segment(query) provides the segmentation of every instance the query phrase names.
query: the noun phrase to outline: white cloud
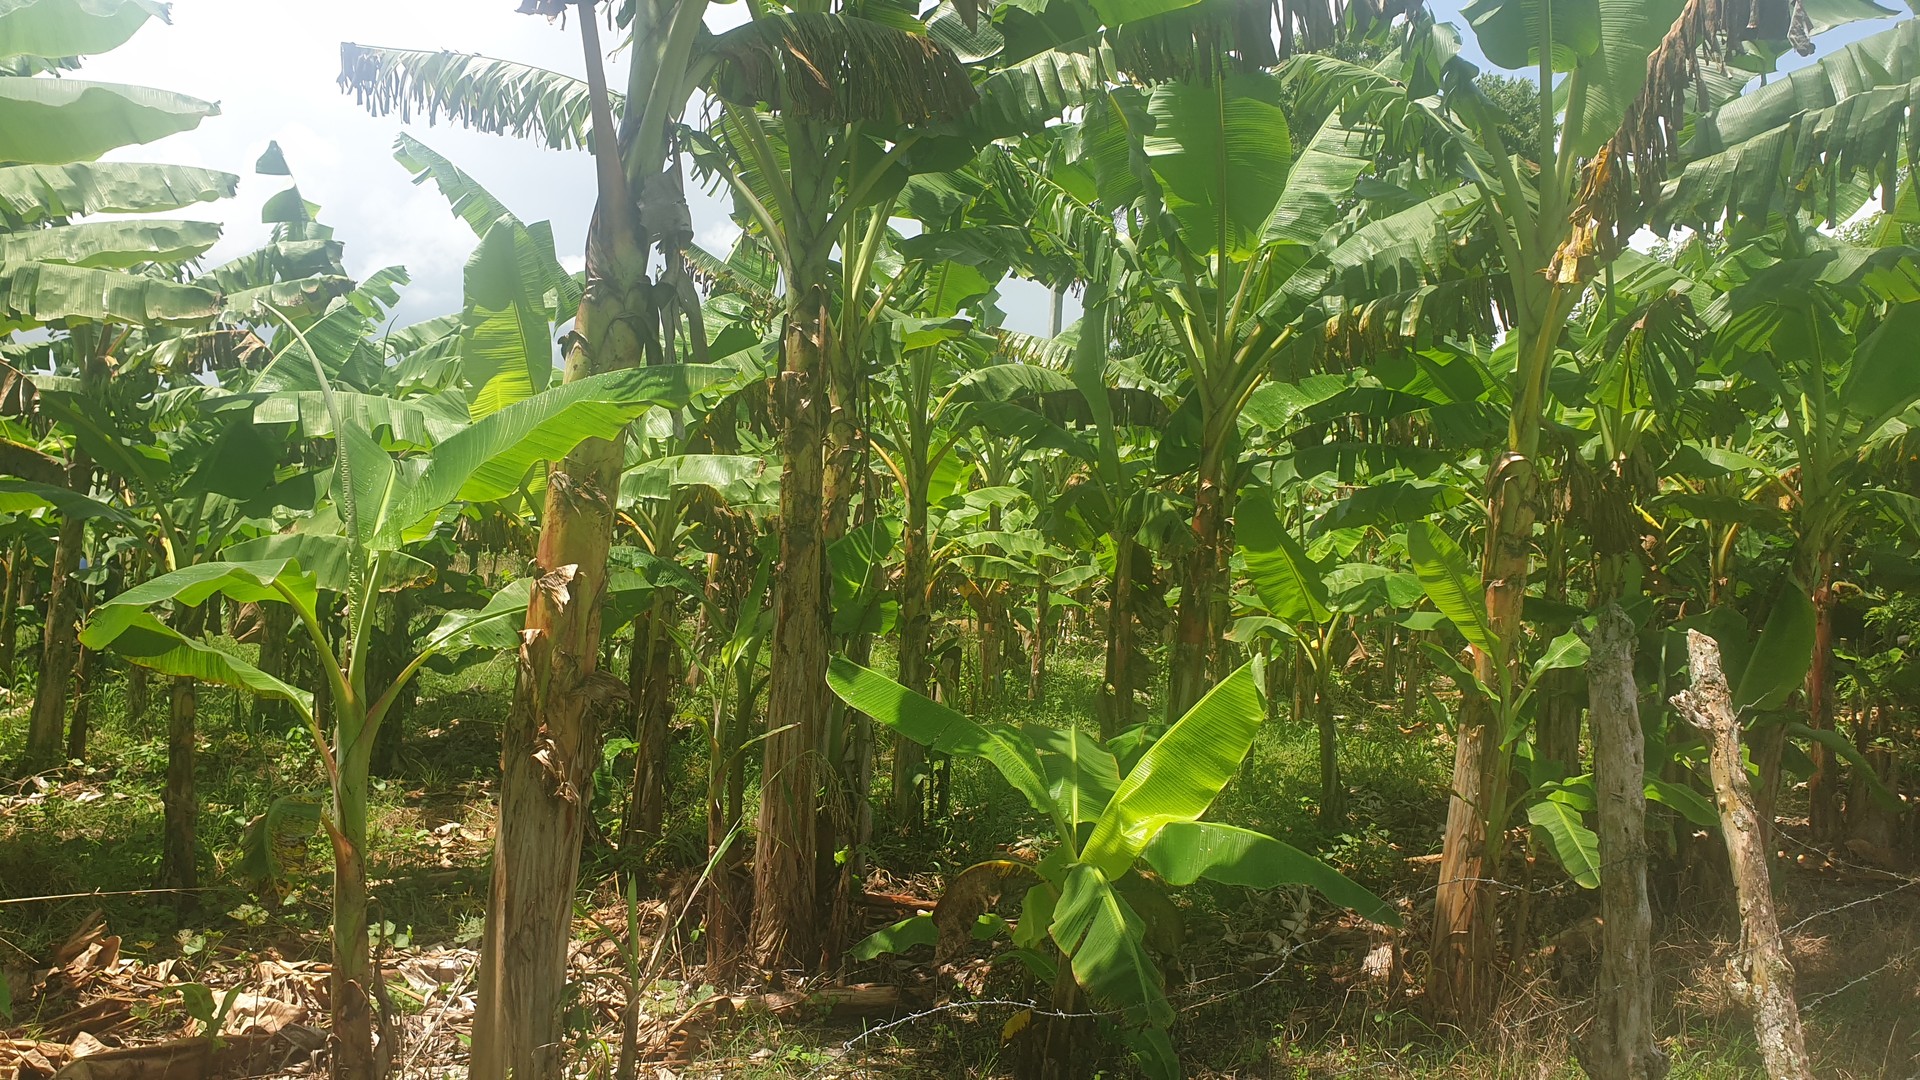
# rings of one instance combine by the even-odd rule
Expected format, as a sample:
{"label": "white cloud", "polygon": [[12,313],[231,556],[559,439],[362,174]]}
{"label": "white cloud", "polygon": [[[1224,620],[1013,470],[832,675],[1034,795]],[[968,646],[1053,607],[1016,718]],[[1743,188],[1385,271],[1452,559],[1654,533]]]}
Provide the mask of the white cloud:
{"label": "white cloud", "polygon": [[[278,140],[305,198],[322,206],[321,218],[345,244],[348,267],[360,275],[396,262],[407,266],[415,283],[404,292],[399,319],[408,322],[458,309],[462,267],[476,239],[431,186],[418,189],[390,154],[394,137],[404,129],[451,159],[527,220],[551,220],[563,264],[576,269],[595,198],[591,164],[585,153],[551,151],[521,140],[369,115],[336,85],[340,42],[476,52],[577,74],[584,72],[577,28],[515,13],[512,0],[332,0],[324,4],[297,4],[284,0],[175,0],[171,26],[153,22],[118,50],[86,61],[83,78],[151,85],[216,101],[223,111],[195,130],[111,154],[119,160],[148,160],[221,169],[242,176],[237,198],[184,210],[180,216],[224,222],[227,234],[209,257],[215,261],[250,251],[269,234],[259,220],[262,202],[286,186],[287,178],[253,175],[253,164],[270,141]],[[737,234],[725,196],[690,186],[689,199],[699,242],[723,254]],[[708,18],[721,31],[745,18],[742,5],[715,5]],[[623,50],[609,59],[608,78],[616,87],[627,80]],[[1010,310],[1028,307],[1016,289]],[[1044,323],[1044,302],[1031,315]],[[618,37],[602,34],[610,48]]]}

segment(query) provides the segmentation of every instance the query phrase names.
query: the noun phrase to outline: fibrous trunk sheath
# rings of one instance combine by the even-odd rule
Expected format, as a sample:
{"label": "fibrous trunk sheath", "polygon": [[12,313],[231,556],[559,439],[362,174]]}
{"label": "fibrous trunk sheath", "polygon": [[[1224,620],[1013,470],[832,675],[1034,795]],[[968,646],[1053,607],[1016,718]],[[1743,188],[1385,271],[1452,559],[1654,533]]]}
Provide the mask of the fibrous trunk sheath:
{"label": "fibrous trunk sheath", "polygon": [[1135,693],[1137,674],[1136,623],[1133,610],[1135,546],[1130,533],[1116,533],[1113,538],[1115,546],[1115,569],[1110,591],[1103,675],[1098,702],[1099,720],[1102,738],[1109,739],[1134,723]]}
{"label": "fibrous trunk sheath", "polygon": [[823,441],[827,391],[824,355],[831,330],[825,287],[813,284],[791,301],[784,341],[784,360],[776,391],[783,458],[780,503],[780,558],[774,596],[774,628],[770,644],[768,734],[763,743],[763,777],[754,866],[755,898],[751,935],[756,961],[766,971],[809,969],[818,961],[816,866],[817,763],[823,744],[827,694],[823,692],[830,614],[827,602],[823,506]]}
{"label": "fibrous trunk sheath", "polygon": [[[623,442],[589,439],[550,468],[542,529],[520,656],[514,701],[503,734],[500,812],[483,945],[470,1074],[473,1080],[543,1080],[560,1075],[563,1063],[563,1009],[574,894],[603,714],[625,691],[619,680],[598,671],[602,600]],[[644,264],[628,244],[598,244],[589,239],[587,283],[566,368],[567,382],[639,364],[644,354],[631,315],[646,309]]]}
{"label": "fibrous trunk sheath", "polygon": [[[1810,596],[1815,615],[1814,649],[1806,683],[1808,726],[1821,731],[1833,729],[1834,594],[1831,570],[1832,556],[1818,558],[1814,572],[1819,574]],[[1808,748],[1814,767],[1808,790],[1810,830],[1820,841],[1832,841],[1838,838],[1841,828],[1839,763],[1831,748],[1815,740]]]}
{"label": "fibrous trunk sheath", "polygon": [[[1456,741],[1456,756],[1436,898],[1432,966],[1427,990],[1438,1015],[1456,1024],[1473,1024],[1488,1018],[1498,992],[1496,973],[1497,924],[1493,880],[1497,874],[1511,760],[1494,703],[1479,695],[1469,695],[1462,705]],[[1483,569],[1489,618],[1494,635],[1508,644],[1509,655],[1516,651],[1533,523],[1534,471],[1528,458],[1510,452],[1496,465],[1490,480],[1490,518]],[[1501,685],[1494,657],[1476,649],[1472,659],[1482,684]]]}
{"label": "fibrous trunk sheath", "polygon": [[176,677],[171,679],[166,783],[163,793],[163,876],[169,887],[186,890],[197,888],[196,847],[196,815],[194,773],[195,726],[197,706],[195,682],[190,678]]}
{"label": "fibrous trunk sheath", "polygon": [[342,753],[330,835],[334,852],[332,959],[329,987],[332,1025],[330,1080],[377,1080],[384,1073],[383,1058],[391,1052],[391,1045],[375,1046],[374,974],[371,962],[366,868],[368,749]]}
{"label": "fibrous trunk sheath", "polygon": [[1194,546],[1187,556],[1177,614],[1176,633],[1168,677],[1168,694],[1165,717],[1168,724],[1180,719],[1204,694],[1212,683],[1213,667],[1221,635],[1224,600],[1223,582],[1230,543],[1228,517],[1231,510],[1221,464],[1209,458],[1202,461],[1191,525]]}
{"label": "fibrous trunk sheath", "polygon": [[668,789],[669,723],[672,714],[673,648],[666,624],[670,612],[663,597],[658,597],[649,612],[633,621],[633,648],[628,686],[636,742],[634,775],[623,843],[634,845],[636,851],[659,838],[665,816]]}
{"label": "fibrous trunk sheath", "polygon": [[[931,618],[928,595],[930,567],[924,482],[909,484],[902,540],[903,566],[898,628],[897,676],[900,684],[925,696],[930,692],[931,671],[928,657],[931,641]],[[918,824],[922,805],[924,750],[916,741],[896,735],[893,740],[891,813],[895,821],[904,827]]]}
{"label": "fibrous trunk sheath", "polygon": [[62,521],[56,543],[43,636],[41,663],[29,726],[27,752],[29,761],[43,765],[56,761],[61,753],[66,706],[77,640],[76,603],[79,584],[71,579],[78,566],[84,534],[84,521],[77,518]]}

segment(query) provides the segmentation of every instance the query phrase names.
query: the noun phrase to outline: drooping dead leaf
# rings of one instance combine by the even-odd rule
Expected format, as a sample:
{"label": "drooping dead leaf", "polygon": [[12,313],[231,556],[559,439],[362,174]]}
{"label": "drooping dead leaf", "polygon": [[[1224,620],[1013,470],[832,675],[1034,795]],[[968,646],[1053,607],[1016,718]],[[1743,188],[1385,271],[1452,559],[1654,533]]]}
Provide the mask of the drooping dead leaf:
{"label": "drooping dead leaf", "polygon": [[137,1047],[104,1051],[71,1061],[54,1075],[56,1080],[203,1080],[209,1073],[213,1048],[210,1039],[193,1038]]}
{"label": "drooping dead leaf", "polygon": [[291,1024],[299,1023],[307,1019],[308,1011],[304,1005],[255,994],[242,992],[236,999],[225,1020],[222,1030],[224,1034],[274,1034]]}
{"label": "drooping dead leaf", "polygon": [[578,574],[578,564],[566,564],[546,573],[536,580],[536,588],[550,597],[556,611],[564,610],[571,600],[570,585]]}
{"label": "drooping dead leaf", "polygon": [[1164,883],[1156,877],[1137,872],[1127,874],[1114,883],[1114,887],[1141,918],[1145,927],[1145,940],[1148,946],[1164,956],[1177,955],[1185,941],[1185,924],[1181,911],[1173,902]]}
{"label": "drooping dead leaf", "polygon": [[88,943],[82,951],[61,967],[67,978],[77,985],[91,973],[109,969],[118,961],[121,939],[118,935],[97,937]]}
{"label": "drooping dead leaf", "polygon": [[988,860],[969,867],[949,881],[932,915],[937,931],[936,960],[943,963],[960,952],[971,938],[972,931],[979,917],[996,905],[1010,882],[1038,879],[1031,866],[1011,860]]}
{"label": "drooping dead leaf", "polygon": [[23,1080],[42,1080],[52,1076],[67,1059],[68,1048],[58,1043],[24,1039],[20,1040],[0,1040],[0,1076],[13,1076]]}
{"label": "drooping dead leaf", "polygon": [[49,967],[62,969],[85,953],[105,936],[105,913],[96,908],[83,919],[76,930],[56,949],[49,959]]}

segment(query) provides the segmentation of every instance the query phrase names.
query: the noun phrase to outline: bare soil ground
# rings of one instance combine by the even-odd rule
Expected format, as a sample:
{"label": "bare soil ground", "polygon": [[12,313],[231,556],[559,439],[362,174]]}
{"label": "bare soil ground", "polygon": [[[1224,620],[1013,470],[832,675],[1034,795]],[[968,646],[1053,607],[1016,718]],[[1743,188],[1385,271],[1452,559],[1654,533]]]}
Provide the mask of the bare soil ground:
{"label": "bare soil ground", "polygon": [[[1175,1033],[1195,1077],[1571,1077],[1593,978],[1590,897],[1556,884],[1541,891],[1531,917],[1537,926],[1559,925],[1511,962],[1507,1001],[1472,1041],[1421,1021],[1417,941],[1395,930],[1329,914],[1300,893],[1240,894],[1238,902],[1192,910],[1172,997],[1181,1017]],[[641,970],[628,1065],[639,1078],[752,1076],[841,1077],[1005,1075],[997,1060],[1000,1035],[1030,1006],[1032,983],[981,953],[936,969],[929,957],[882,958],[826,983],[726,994],[698,982],[700,947],[686,932],[698,913],[674,910],[674,900],[641,902],[631,913],[610,883],[577,928],[577,1052],[583,1073],[614,1076],[621,1071],[634,959]],[[92,911],[50,953],[6,959],[14,1023],[0,1042],[0,1080],[186,1080],[190,1077],[315,1076],[325,1072],[326,969],[323,934],[231,932],[210,948],[136,949]],[[1776,883],[1818,1075],[1833,1078],[1920,1076],[1920,876],[1825,856],[1801,844],[1790,827],[1780,835]],[[1733,926],[1699,910],[1690,920],[1665,919],[1654,959],[1674,1076],[1759,1076],[1742,1016],[1723,990]],[[402,1077],[461,1075],[473,1006],[474,949],[390,939],[381,956],[394,1015],[394,1063]],[[421,799],[418,827],[435,840],[437,871],[465,875],[484,854],[488,827],[459,806]],[[933,900],[937,881],[879,879],[865,910],[876,927]],[[218,1038],[194,1012],[196,996],[218,1013]],[[1419,927],[1421,911],[1407,900],[1408,926]],[[52,791],[51,797],[80,798],[84,790]],[[1408,880],[1417,898],[1420,859]],[[630,913],[642,934],[627,940]]]}

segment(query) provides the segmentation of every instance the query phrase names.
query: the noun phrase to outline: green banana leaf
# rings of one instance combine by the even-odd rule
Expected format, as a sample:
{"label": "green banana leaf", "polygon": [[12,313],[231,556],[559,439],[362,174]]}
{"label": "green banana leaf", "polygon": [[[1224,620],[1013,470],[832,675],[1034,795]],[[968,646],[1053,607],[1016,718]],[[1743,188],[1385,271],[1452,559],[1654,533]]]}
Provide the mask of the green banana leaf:
{"label": "green banana leaf", "polygon": [[129,661],[165,674],[251,691],[256,694],[282,698],[292,703],[308,721],[312,721],[312,695],[264,672],[236,656],[184,636],[159,621],[151,612],[134,606],[110,604],[101,608],[82,633],[80,641],[90,649],[113,651]]}
{"label": "green banana leaf", "polygon": [[870,961],[881,955],[904,953],[917,946],[933,946],[937,943],[938,933],[931,913],[921,913],[899,921],[875,932],[853,946],[849,953],[855,961]]}
{"label": "green banana leaf", "polygon": [[681,407],[699,393],[741,376],[722,365],[660,365],[615,371],[565,384],[493,413],[436,446],[404,505],[411,524],[430,516],[455,499],[473,502],[493,501],[515,492],[536,463],[561,459],[586,438],[611,438],[649,407]]}
{"label": "green banana leaf", "polygon": [[1436,606],[1473,646],[1498,658],[1501,651],[1487,612],[1484,590],[1477,573],[1463,551],[1437,525],[1423,521],[1412,523],[1407,534],[1408,550],[1421,584]]}
{"label": "green banana leaf", "polygon": [[202,287],[134,273],[46,262],[8,263],[0,271],[0,318],[11,320],[16,328],[65,319],[144,326],[153,324],[198,322],[210,318],[221,310],[220,294]]}
{"label": "green banana leaf", "polygon": [[550,386],[555,375],[554,323],[573,316],[565,305],[570,296],[577,308],[578,292],[556,258],[551,230],[544,222],[529,226],[507,215],[491,223],[465,266],[464,283],[466,302],[459,353],[464,377],[474,390],[470,405],[471,418],[476,421],[503,407],[528,398]]}
{"label": "green banana leaf", "polygon": [[0,160],[18,163],[59,164],[94,160],[110,150],[131,144],[146,143],[197,127],[202,119],[219,114],[218,105],[185,95],[151,88],[71,79],[0,76]]}
{"label": "green banana leaf", "polygon": [[167,21],[167,6],[155,0],[0,0],[0,60],[15,57],[61,58],[101,54],[122,45],[153,17]]}
{"label": "green banana leaf", "polygon": [[1244,258],[1259,244],[1284,189],[1292,154],[1287,117],[1280,106],[1280,83],[1267,73],[1232,72],[1206,80],[1165,82],[1154,87],[1146,107],[1155,122],[1142,147],[1146,158],[1163,187],[1165,208],[1178,223],[1182,241],[1196,255],[1226,254]]}
{"label": "green banana leaf", "polygon": [[222,227],[211,222],[144,219],[132,221],[109,221],[87,222],[0,235],[0,264],[46,262],[100,269],[124,269],[144,263],[178,263],[199,257],[218,241]]}
{"label": "green banana leaf", "polygon": [[1265,889],[1288,884],[1307,884],[1334,903],[1351,909],[1376,922],[1397,926],[1401,922],[1394,908],[1375,894],[1342,875],[1318,858],[1262,833],[1211,822],[1197,821],[1168,824],[1143,852],[1144,860],[1171,885],[1182,886],[1203,878],[1217,882]]}
{"label": "green banana leaf", "polygon": [[840,656],[829,662],[827,684],[847,705],[930,749],[949,754],[981,758],[994,765],[1035,810],[1050,817],[1063,839],[1072,837],[1072,831],[1051,798],[1044,771],[1034,745],[1018,731],[998,724],[982,725],[879,674]]}
{"label": "green banana leaf", "polygon": [[777,473],[770,473],[766,459],[756,455],[683,454],[651,459],[629,469],[622,475],[620,496],[623,503],[647,499],[666,499],[677,489],[692,486],[707,487],[727,503],[735,505],[768,501],[768,488],[777,485]]}
{"label": "green banana leaf", "polygon": [[1529,805],[1527,812],[1528,819],[1545,834],[1555,855],[1577,884],[1586,889],[1599,888],[1601,867],[1597,835],[1586,826],[1579,811],[1564,801],[1548,798]]}
{"label": "green banana leaf", "polygon": [[1122,1025],[1164,1027],[1172,1023],[1173,1011],[1166,999],[1162,976],[1157,964],[1145,950],[1145,925],[1097,867],[1083,863],[1070,870],[1053,914],[1049,935],[1070,960],[1076,980],[1097,1004],[1119,1011]]}
{"label": "green banana leaf", "polygon": [[112,598],[98,609],[98,618],[117,608],[144,610],[168,600],[196,607],[217,593],[242,603],[265,601],[291,603],[312,618],[317,600],[316,575],[302,569],[296,559],[284,556],[249,562],[213,562],[193,564],[149,580]]}
{"label": "green banana leaf", "polygon": [[119,507],[90,497],[65,487],[9,478],[0,480],[0,513],[26,513],[41,509],[51,509],[65,517],[105,519],[125,528],[134,529],[144,528],[146,524]]}
{"label": "green banana leaf", "polygon": [[196,203],[232,197],[237,192],[237,174],[184,166],[121,162],[84,162],[58,165],[29,164],[0,167],[0,212],[29,224],[96,213],[156,213],[177,210]]}
{"label": "green banana leaf", "polygon": [[1270,496],[1258,489],[1244,494],[1235,511],[1235,537],[1245,558],[1247,573],[1262,604],[1270,614],[1293,623],[1308,622],[1321,625],[1332,618],[1326,580],[1321,569],[1287,531],[1277,517]]}
{"label": "green banana leaf", "polygon": [[1266,715],[1261,679],[1256,675],[1257,660],[1238,669],[1211,690],[1149,748],[1122,781],[1081,850],[1081,860],[1098,868],[1111,880],[1125,873],[1149,842],[1168,824],[1199,819],[1226,784],[1236,775]]}
{"label": "green banana leaf", "polygon": [[1811,666],[1815,635],[1816,612],[1804,590],[1789,579],[1778,595],[1765,625],[1746,660],[1732,694],[1732,704],[1737,714],[1769,711],[1780,708],[1791,693],[1802,685]]}
{"label": "green banana leaf", "polygon": [[1118,761],[1085,732],[1029,722],[1020,728],[1039,753],[1051,797],[1068,823],[1075,825],[1097,821],[1120,784]]}

